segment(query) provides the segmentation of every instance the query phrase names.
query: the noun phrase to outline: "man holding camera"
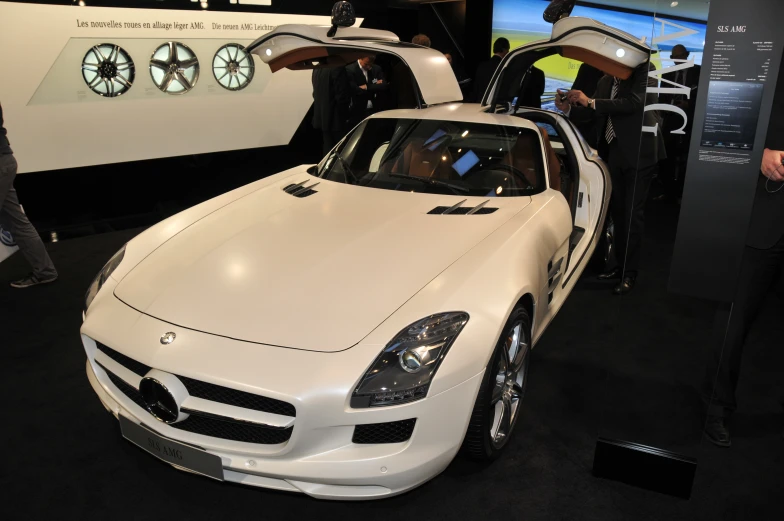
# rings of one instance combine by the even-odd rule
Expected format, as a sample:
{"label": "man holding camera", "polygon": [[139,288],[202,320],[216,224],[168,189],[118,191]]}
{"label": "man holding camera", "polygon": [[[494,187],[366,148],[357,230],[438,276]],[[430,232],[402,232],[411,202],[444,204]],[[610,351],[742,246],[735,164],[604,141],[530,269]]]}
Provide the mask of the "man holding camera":
{"label": "man holding camera", "polygon": [[[615,233],[617,266],[599,275],[600,280],[622,279],[613,289],[614,294],[621,295],[629,293],[635,285],[641,258],[641,246],[644,224],[644,208],[651,182],[657,170],[658,161],[666,156],[662,136],[642,132],[642,125],[653,126],[660,122],[656,111],[645,111],[647,86],[657,84],[648,74],[651,65],[644,63],[637,67],[627,79],[604,75],[596,87],[595,98],[590,98],[581,90],[559,91],[556,100],[556,107],[577,124],[593,129],[597,136],[586,136],[589,142],[598,143],[599,154],[608,164],[613,186],[611,204],[611,209],[616,229]],[[656,103],[657,95],[651,94],[647,104]]]}

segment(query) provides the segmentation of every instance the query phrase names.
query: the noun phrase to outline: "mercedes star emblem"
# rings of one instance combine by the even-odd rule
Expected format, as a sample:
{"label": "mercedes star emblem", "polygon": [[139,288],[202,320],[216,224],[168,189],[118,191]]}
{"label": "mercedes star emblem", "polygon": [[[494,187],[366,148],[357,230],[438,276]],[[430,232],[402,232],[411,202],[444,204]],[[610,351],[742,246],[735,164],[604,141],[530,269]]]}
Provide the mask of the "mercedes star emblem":
{"label": "mercedes star emblem", "polygon": [[165,423],[170,424],[175,422],[179,415],[178,405],[170,391],[160,382],[154,378],[146,377],[140,382],[139,389],[148,411],[157,419]]}
{"label": "mercedes star emblem", "polygon": [[173,332],[168,332],[164,334],[163,334],[160,339],[161,344],[166,345],[172,344],[176,337],[176,334]]}

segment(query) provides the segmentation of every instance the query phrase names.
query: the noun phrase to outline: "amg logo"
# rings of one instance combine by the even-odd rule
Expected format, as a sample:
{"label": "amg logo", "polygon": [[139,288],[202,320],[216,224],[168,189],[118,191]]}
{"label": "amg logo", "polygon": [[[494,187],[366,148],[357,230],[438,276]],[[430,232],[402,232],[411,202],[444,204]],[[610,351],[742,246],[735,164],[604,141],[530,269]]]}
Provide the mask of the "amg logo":
{"label": "amg logo", "polygon": [[158,441],[148,438],[148,445],[149,449],[167,457],[182,460],[183,458],[181,451],[177,449],[172,448],[166,445],[161,445]]}
{"label": "amg logo", "polygon": [[717,32],[722,33],[729,33],[727,32],[736,33],[746,33],[746,26],[718,26]]}

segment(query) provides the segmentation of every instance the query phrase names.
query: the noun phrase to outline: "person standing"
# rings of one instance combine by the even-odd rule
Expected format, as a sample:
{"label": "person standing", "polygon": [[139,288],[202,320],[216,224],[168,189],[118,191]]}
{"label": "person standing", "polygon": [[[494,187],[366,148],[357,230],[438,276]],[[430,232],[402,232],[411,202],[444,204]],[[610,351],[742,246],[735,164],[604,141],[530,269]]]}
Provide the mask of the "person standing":
{"label": "person standing", "polygon": [[[681,115],[670,111],[665,111],[662,125],[667,153],[667,157],[660,166],[660,176],[663,192],[657,199],[668,199],[674,202],[680,201],[684,186],[686,165],[689,152],[697,91],[701,70],[699,64],[685,69],[662,74],[662,87],[675,87],[670,82],[687,87],[690,91],[689,98],[681,94],[660,94],[660,103],[675,105],[686,112],[687,120],[684,134],[674,134],[671,132],[682,127],[683,119]],[[690,54],[685,46],[678,44],[673,47],[671,53],[671,59],[678,60],[687,60]],[[676,65],[684,62],[675,62]]]}
{"label": "person standing", "polygon": [[716,314],[723,341],[714,341],[714,350],[708,364],[703,386],[703,397],[708,404],[708,415],[704,430],[709,441],[721,447],[728,447],[732,444],[726,421],[737,408],[736,395],[744,344],[768,292],[784,274],[784,120],[781,116],[784,112],[784,60],[780,67],[762,161],[758,178],[754,204],[737,285],[731,308],[723,313]]}
{"label": "person standing", "polygon": [[322,130],[323,152],[325,156],[340,140],[346,134],[349,116],[349,110],[351,98],[348,76],[344,66],[328,68],[314,69],[312,75],[314,106],[314,113],[312,123],[314,128]]}
{"label": "person standing", "polygon": [[651,65],[644,63],[635,69],[627,80],[607,75],[603,76],[597,85],[595,98],[590,98],[581,90],[569,90],[566,101],[561,101],[560,91],[556,98],[556,106],[572,120],[582,122],[595,121],[595,131],[601,133],[594,139],[599,145],[599,155],[608,162],[613,187],[611,205],[615,227],[616,255],[619,265],[599,275],[600,280],[622,279],[613,289],[613,294],[620,295],[629,293],[635,285],[641,260],[641,247],[644,224],[644,209],[651,182],[656,172],[659,160],[666,155],[662,136],[642,132],[642,125],[653,126],[660,122],[656,111],[644,111],[646,96],[650,105],[658,100],[655,94],[646,95],[646,87],[656,82],[648,75]]}
{"label": "person standing", "polygon": [[508,39],[501,37],[496,40],[493,45],[493,55],[490,60],[480,63],[474,77],[474,88],[471,102],[480,102],[492,80],[493,75],[503,59],[510,51],[510,43]]}
{"label": "person standing", "polygon": [[51,260],[39,235],[26,216],[19,202],[16,190],[13,185],[18,166],[13,154],[4,124],[2,106],[0,104],[0,221],[6,229],[11,232],[22,254],[32,268],[32,272],[27,276],[21,279],[10,283],[11,287],[20,289],[53,282],[57,280],[58,274]]}
{"label": "person standing", "polygon": [[351,93],[350,126],[354,126],[376,111],[379,103],[378,94],[387,90],[388,86],[381,66],[375,65],[375,56],[366,56],[346,66]]}

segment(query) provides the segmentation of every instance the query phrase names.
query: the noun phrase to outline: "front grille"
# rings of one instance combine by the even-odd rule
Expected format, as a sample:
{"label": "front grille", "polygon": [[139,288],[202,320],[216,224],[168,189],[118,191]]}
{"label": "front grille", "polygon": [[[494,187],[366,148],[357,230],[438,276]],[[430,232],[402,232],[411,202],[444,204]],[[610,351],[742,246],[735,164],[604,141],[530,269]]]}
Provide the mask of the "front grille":
{"label": "front grille", "polygon": [[282,401],[201,381],[181,376],[177,376],[183,383],[191,396],[200,398],[233,406],[292,417],[296,417],[296,411],[293,405]]}
{"label": "front grille", "polygon": [[[175,375],[185,386],[191,396],[232,406],[291,417],[296,417],[296,409],[292,404],[279,400],[221,386],[181,376]],[[96,342],[98,349],[124,367],[140,376],[146,375],[152,368],[116,351],[103,344]]]}
{"label": "front grille", "polygon": [[[174,428],[201,435],[229,440],[249,443],[270,445],[284,443],[290,439],[294,427],[280,428],[243,422],[239,422],[210,415],[211,417],[199,416],[197,411],[189,411],[190,415],[186,420],[168,425]],[[101,365],[112,383],[125,395],[141,408],[146,410],[147,406],[139,391]]]}
{"label": "front grille", "polygon": [[265,444],[270,445],[284,443],[291,437],[293,427],[283,428],[278,428],[247,423],[242,423],[191,414],[187,419],[181,422],[170,424],[171,427],[182,430],[207,436],[229,440],[257,444]]}
{"label": "front grille", "polygon": [[112,383],[124,394],[140,407],[146,410],[147,406],[143,399],[141,394],[139,391],[116,375],[112,373],[100,364],[99,365],[103,368]]}
{"label": "front grille", "polygon": [[355,428],[352,442],[358,444],[372,444],[395,443],[405,442],[410,439],[416,422],[416,418],[393,422],[358,425]]}
{"label": "front grille", "polygon": [[138,375],[143,376],[147,374],[152,368],[120,353],[101,343],[96,342],[97,348],[114,361]]}

